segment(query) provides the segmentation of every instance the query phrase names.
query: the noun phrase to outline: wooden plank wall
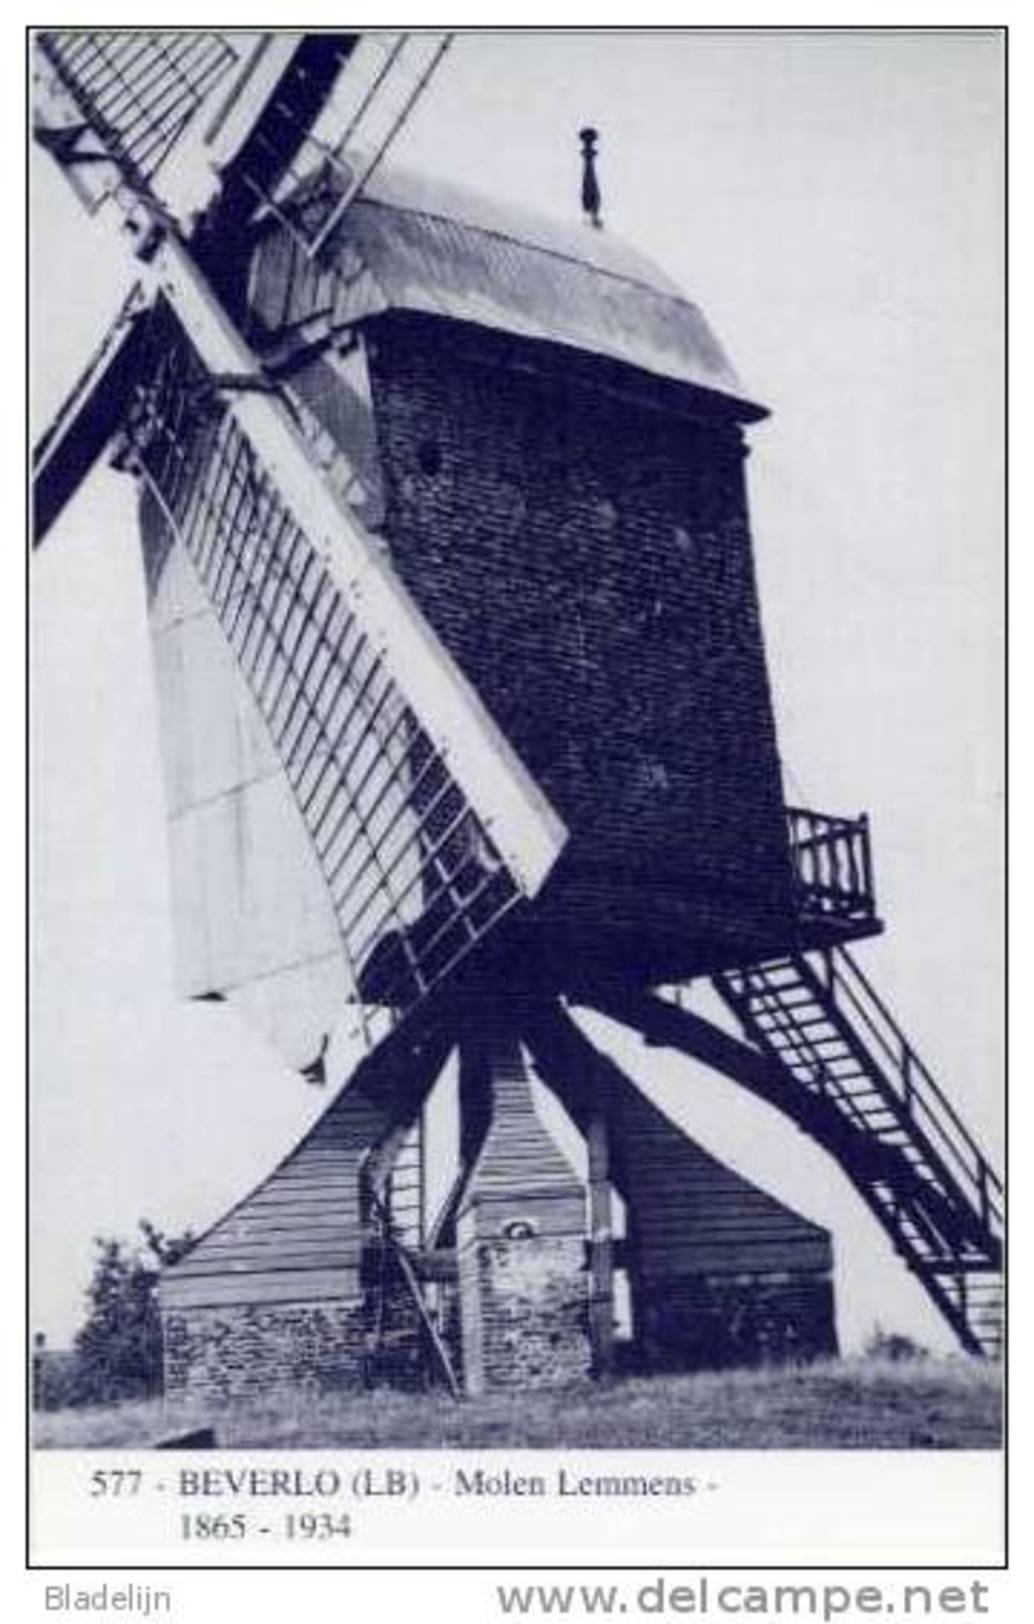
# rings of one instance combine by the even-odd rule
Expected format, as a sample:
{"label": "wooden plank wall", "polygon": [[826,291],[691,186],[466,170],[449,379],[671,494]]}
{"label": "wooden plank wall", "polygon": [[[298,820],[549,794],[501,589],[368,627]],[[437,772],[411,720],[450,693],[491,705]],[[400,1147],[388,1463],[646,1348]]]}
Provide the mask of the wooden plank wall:
{"label": "wooden plank wall", "polygon": [[593,1105],[604,1110],[608,1122],[613,1181],[628,1208],[629,1238],[627,1253],[630,1268],[646,1283],[685,1275],[828,1271],[833,1264],[829,1233],[790,1209],[706,1152],[638,1091],[614,1064],[598,1053],[562,1009],[541,1006],[527,1019],[528,1040],[540,1073],[557,1094],[582,1131],[586,1131]]}
{"label": "wooden plank wall", "polygon": [[361,1246],[360,1171],[367,1154],[399,1126],[413,1121],[448,1057],[452,1039],[442,1033],[405,1037],[400,1033],[362,1063],[315,1126],[269,1176],[208,1231],[184,1259],[164,1273],[159,1289],[162,1309],[358,1297]]}

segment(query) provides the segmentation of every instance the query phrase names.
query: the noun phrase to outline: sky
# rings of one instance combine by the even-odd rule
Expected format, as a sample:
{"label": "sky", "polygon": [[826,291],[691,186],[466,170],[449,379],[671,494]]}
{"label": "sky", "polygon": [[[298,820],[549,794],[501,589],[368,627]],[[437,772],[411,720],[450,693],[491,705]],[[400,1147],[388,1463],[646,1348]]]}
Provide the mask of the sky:
{"label": "sky", "polygon": [[[746,386],[774,415],[750,431],[749,486],[763,616],[789,800],[826,811],[870,813],[883,938],[860,946],[858,957],[973,1130],[1002,1161],[1002,434],[1001,62],[992,33],[461,34],[393,150],[398,161],[565,219],[578,218],[578,128],[598,128],[604,227],[653,257],[706,313]],[[290,1075],[229,1009],[175,1000],[156,711],[131,486],[103,467],[84,486],[33,565],[34,1322],[61,1344],[78,1323],[94,1234],[130,1235],[142,1215],[171,1230],[203,1227],[263,1175],[327,1102]],[[952,1341],[835,1165],[793,1127],[729,1082],[598,1020],[592,1034],[705,1146],[834,1233],[841,1342],[858,1347],[877,1323],[942,1348]],[[32,162],[33,414],[41,429],[110,317],[126,270],[102,249],[65,184],[39,153]]]}

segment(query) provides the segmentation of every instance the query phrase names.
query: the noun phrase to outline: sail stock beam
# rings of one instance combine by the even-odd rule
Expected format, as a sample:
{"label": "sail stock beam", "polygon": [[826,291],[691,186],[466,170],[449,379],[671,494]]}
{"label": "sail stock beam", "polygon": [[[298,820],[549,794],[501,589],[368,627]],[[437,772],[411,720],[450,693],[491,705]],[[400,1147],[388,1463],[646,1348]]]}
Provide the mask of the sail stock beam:
{"label": "sail stock beam", "polygon": [[33,546],[38,548],[93,466],[120,429],[139,361],[141,342],[141,317],[147,305],[142,285],[136,283],[90,361],[33,452]]}

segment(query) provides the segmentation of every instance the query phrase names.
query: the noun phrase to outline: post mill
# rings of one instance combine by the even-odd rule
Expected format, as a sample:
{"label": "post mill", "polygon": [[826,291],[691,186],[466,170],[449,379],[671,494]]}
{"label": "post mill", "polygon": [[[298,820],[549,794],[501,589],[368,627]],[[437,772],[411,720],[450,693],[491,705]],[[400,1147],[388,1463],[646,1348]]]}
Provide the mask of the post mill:
{"label": "post mill", "polygon": [[[584,220],[567,227],[389,166],[384,157],[451,43],[441,35],[226,35],[185,32],[39,32],[35,42],[35,135],[135,263],[132,291],[34,457],[37,541],[103,454],[135,481],[162,725],[183,991],[237,1002],[330,1101],[312,1130],[162,1278],[166,1389],[230,1396],[285,1382],[308,1387],[441,1380],[456,1392],[557,1383],[614,1366],[617,1283],[627,1296],[625,1355],[645,1370],[812,1356],[835,1348],[830,1235],[704,1151],[591,1042],[572,1009],[596,1010],[723,1073],[787,1115],[833,1157],[970,1353],[996,1354],[1000,1340],[1001,1183],[861,968],[852,945],[879,932],[867,821],[786,806],[761,629],[744,482],[745,432],[767,413],[743,388],[703,315],[655,265],[600,227],[595,130],[582,129]],[[458,1074],[455,1166],[431,1211],[424,1112],[447,1066]],[[717,991],[739,1035],[693,1008],[694,985]],[[566,1154],[551,1096],[586,1142],[583,1170]],[[345,1038],[364,1054],[342,1071]]]}

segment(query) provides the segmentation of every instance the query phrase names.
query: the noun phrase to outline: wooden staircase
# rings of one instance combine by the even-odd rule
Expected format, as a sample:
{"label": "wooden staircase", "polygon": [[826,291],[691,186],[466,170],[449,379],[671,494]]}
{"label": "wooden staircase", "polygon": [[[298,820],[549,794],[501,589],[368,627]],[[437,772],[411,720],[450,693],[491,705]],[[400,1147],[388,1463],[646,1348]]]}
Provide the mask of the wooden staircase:
{"label": "wooden staircase", "polygon": [[[407,1170],[419,1164],[404,1145],[381,1198],[364,1180],[365,1230],[368,1238],[365,1255],[367,1297],[370,1313],[365,1378],[369,1386],[425,1387],[442,1381],[454,1398],[460,1397],[460,1385],[453,1361],[425,1296],[421,1216],[414,1229],[414,1204],[409,1196],[414,1183]],[[397,1173],[401,1181],[392,1204],[392,1183]]]}
{"label": "wooden staircase", "polygon": [[745,1034],[770,1062],[782,1088],[797,1098],[786,1105],[799,1119],[815,1108],[834,1129],[822,1137],[968,1352],[997,1358],[1002,1347],[1002,1184],[962,1121],[845,947],[837,945],[816,954],[790,953],[749,968],[724,971],[713,977],[714,985],[742,1025]]}

